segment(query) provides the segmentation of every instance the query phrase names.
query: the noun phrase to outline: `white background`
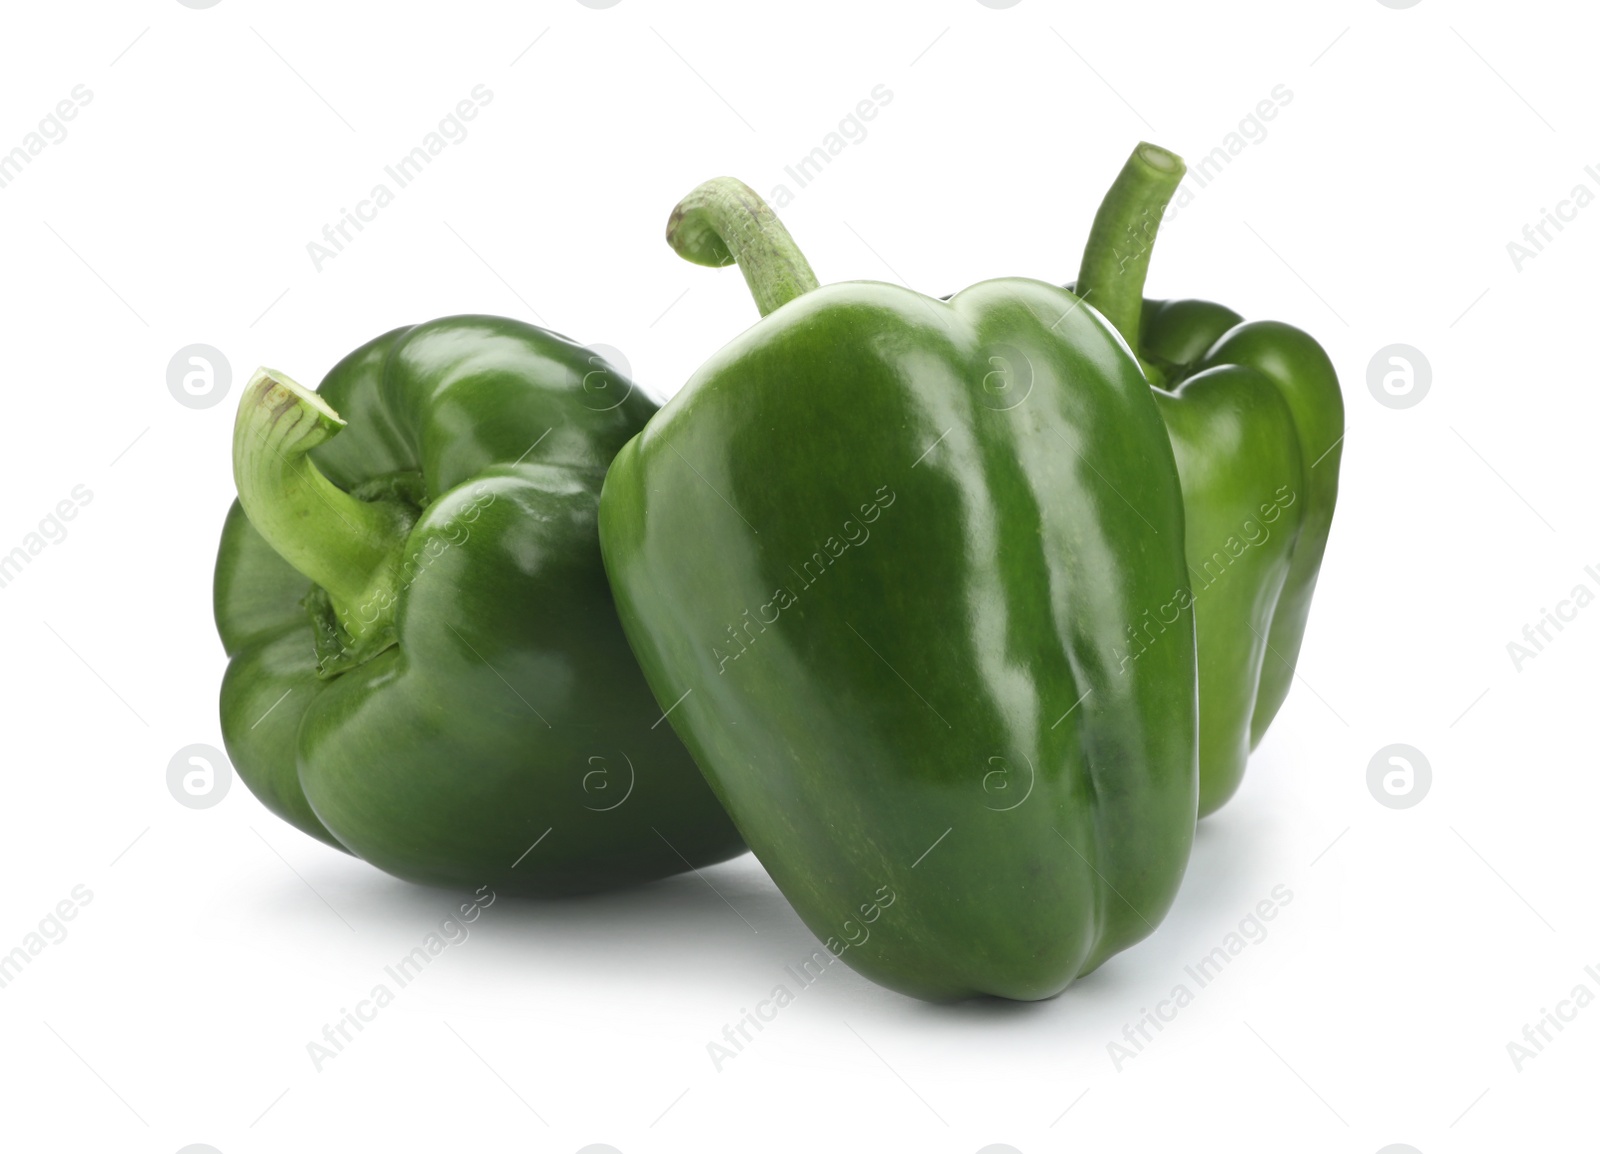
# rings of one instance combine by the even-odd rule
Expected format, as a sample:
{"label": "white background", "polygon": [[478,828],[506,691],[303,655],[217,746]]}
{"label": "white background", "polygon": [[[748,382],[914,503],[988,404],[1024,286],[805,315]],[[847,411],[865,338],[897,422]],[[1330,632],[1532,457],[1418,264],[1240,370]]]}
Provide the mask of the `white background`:
{"label": "white background", "polygon": [[[1518,271],[1506,246],[1581,183],[1600,193],[1592,24],[1580,4],[1243,2],[1193,4],[751,3],[372,3],[110,1],[8,6],[0,38],[0,150],[9,150],[79,83],[93,100],[0,194],[5,347],[0,553],[18,544],[78,484],[94,498],[0,596],[6,751],[0,842],[0,953],[18,944],[78,885],[94,898],[0,995],[0,1143],[10,1149],[244,1152],[449,1149],[674,1151],[1239,1149],[1316,1151],[1572,1149],[1591,1126],[1600,1008],[1588,1007],[1518,1073],[1506,1047],[1598,964],[1593,696],[1600,607],[1585,610],[1518,672],[1506,644],[1594,575],[1595,269],[1600,207],[1586,208]],[[262,361],[314,382],[344,351],[397,324],[463,311],[504,312],[624,350],[640,382],[661,397],[756,316],[739,276],[685,265],[660,240],[675,199],[709,175],[738,174],[765,194],[880,83],[893,101],[783,214],[823,280],[896,279],[936,295],[996,274],[1069,280],[1098,198],[1136,139],[1151,138],[1197,160],[1281,83],[1293,101],[1161,234],[1150,293],[1202,296],[1310,329],[1338,364],[1349,412],[1342,495],[1295,690],[1230,806],[1204,823],[1177,907],[1155,935],[1048,1004],[920,1005],[835,966],[718,1072],[706,1048],[817,946],[753,859],[584,902],[495,905],[321,1073],[305,1047],[454,909],[455,896],[408,887],[292,831],[236,785],[215,809],[188,810],[167,793],[167,761],[186,744],[221,745],[214,699],[225,662],[210,620],[211,560],[231,489],[228,440],[239,384]],[[494,94],[469,131],[320,272],[305,247],[480,83]],[[1280,884],[1294,897],[1254,943],[1119,1072],[1106,1048]],[[212,409],[180,406],[165,383],[172,354],[199,341],[226,354],[234,392]],[[1367,790],[1368,761],[1397,741],[1424,752],[1434,777],[1419,805],[1392,810]],[[1368,361],[1396,341],[1423,352],[1432,390],[1411,409],[1384,407],[1367,388]]]}

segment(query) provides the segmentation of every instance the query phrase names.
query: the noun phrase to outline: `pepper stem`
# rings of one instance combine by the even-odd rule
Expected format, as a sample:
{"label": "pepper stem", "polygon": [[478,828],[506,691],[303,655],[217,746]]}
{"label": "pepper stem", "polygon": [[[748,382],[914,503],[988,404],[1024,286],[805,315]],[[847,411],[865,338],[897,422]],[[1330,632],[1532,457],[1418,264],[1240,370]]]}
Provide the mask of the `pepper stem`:
{"label": "pepper stem", "polygon": [[260,368],[243,391],[235,426],[233,452],[235,481],[241,503],[253,527],[294,568],[328,593],[341,624],[355,641],[381,633],[392,622],[392,613],[377,610],[393,604],[380,594],[390,586],[407,527],[404,517],[392,506],[357,499],[328,480],[307,455],[342,430],[347,424],[320,396],[274,370]]}
{"label": "pepper stem", "polygon": [[1163,214],[1187,171],[1181,157],[1152,143],[1140,142],[1133,151],[1097,211],[1083,256],[1075,291],[1104,316],[1137,354],[1144,288],[1151,252]]}
{"label": "pepper stem", "polygon": [[670,216],[665,236],[668,242],[683,259],[714,268],[738,263],[762,317],[818,286],[818,281],[809,264],[776,214],[756,192],[734,177],[718,177],[700,184],[679,202]]}

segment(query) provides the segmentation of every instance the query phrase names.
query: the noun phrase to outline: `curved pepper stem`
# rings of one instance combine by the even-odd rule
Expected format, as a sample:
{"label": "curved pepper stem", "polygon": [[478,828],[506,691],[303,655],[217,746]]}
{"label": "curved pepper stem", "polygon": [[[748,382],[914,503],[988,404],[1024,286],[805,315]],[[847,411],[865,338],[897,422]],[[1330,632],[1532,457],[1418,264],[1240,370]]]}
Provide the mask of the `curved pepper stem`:
{"label": "curved pepper stem", "polygon": [[737,262],[763,317],[790,301],[818,287],[818,281],[809,264],[776,214],[753,189],[733,177],[718,177],[701,184],[684,197],[672,211],[665,237],[674,250],[687,261],[711,267],[723,267]]}
{"label": "curved pepper stem", "polygon": [[1097,211],[1083,255],[1077,282],[1077,293],[1109,320],[1137,354],[1144,288],[1152,249],[1161,220],[1187,169],[1181,157],[1152,143],[1140,142],[1133,151]]}
{"label": "curved pepper stem", "polygon": [[235,426],[233,449],[234,474],[239,499],[253,527],[294,568],[328,593],[341,623],[354,641],[374,637],[389,627],[393,613],[360,610],[365,606],[390,606],[392,599],[379,596],[391,581],[408,526],[393,507],[357,499],[327,480],[307,454],[342,430],[347,424],[320,396],[279,373],[262,367],[253,375],[242,394]]}

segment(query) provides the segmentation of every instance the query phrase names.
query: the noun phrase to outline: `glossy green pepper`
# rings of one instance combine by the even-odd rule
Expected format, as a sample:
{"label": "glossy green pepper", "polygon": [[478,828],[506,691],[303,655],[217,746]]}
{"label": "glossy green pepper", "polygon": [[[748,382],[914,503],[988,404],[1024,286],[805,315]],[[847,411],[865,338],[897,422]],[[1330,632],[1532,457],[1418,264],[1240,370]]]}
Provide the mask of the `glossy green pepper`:
{"label": "glossy green pepper", "polygon": [[[1194,836],[1196,708],[1193,614],[1184,607],[1183,509],[1172,449],[1139,365],[1106,321],[1060,287],[1020,278],[979,283],[945,303],[887,283],[818,284],[771,209],[737,180],[703,184],[674,212],[667,238],[683,257],[714,266],[738,262],[765,318],[713,357],[614,460],[601,498],[601,543],[623,624],[656,695],[749,844],[808,926],[841,959],[880,984],[936,1001],[981,994],[1044,999],[1152,931],[1176,894]],[[1138,661],[1119,660],[1128,630],[1148,609],[1165,623]]]}
{"label": "glossy green pepper", "polygon": [[1170,434],[1184,495],[1189,573],[1195,605],[1200,692],[1200,816],[1219,809],[1238,789],[1250,751],[1258,744],[1289,692],[1334,511],[1344,430],[1342,397],[1333,365],[1315,340],[1296,328],[1277,322],[1248,322],[1221,305],[1195,300],[1145,301],[1141,294],[1158,225],[1185,172],[1181,158],[1152,144],[1137,146],[1097,213],[1074,288],[1115,326],[1140,356]]}
{"label": "glossy green pepper", "polygon": [[598,497],[606,464],[656,409],[628,380],[583,346],[517,320],[464,315],[391,331],[345,357],[314,393],[264,369],[245,388],[235,429],[234,466],[239,496],[225,522],[215,576],[215,616],[230,662],[220,696],[226,749],[241,778],[271,810],[305,832],[413,882],[554,895],[652,879],[741,853],[739,837],[657,708],[623,637],[604,576],[596,531]]}

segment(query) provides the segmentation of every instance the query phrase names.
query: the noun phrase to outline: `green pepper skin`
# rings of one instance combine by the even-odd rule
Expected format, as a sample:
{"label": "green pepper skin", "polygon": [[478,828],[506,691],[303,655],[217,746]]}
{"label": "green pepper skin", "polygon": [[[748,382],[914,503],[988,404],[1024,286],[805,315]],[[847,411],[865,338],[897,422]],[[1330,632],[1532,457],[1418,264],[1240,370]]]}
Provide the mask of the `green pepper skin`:
{"label": "green pepper skin", "polygon": [[912,996],[941,1001],[981,994],[1042,1000],[1152,931],[1173,900],[1188,859],[1197,808],[1194,622],[1187,604],[1182,500],[1169,439],[1139,366],[1107,323],[1064,289],[1016,278],[978,284],[944,303],[892,285],[853,282],[815,289],[786,302],[711,359],[612,463],[601,500],[601,541],[620,616],[652,688],[743,835],[804,921],[834,954],[871,979]]}
{"label": "green pepper skin", "polygon": [[738,855],[743,844],[659,710],[626,644],[605,580],[595,524],[604,470],[617,449],[649,419],[656,406],[586,349],[547,331],[504,318],[462,315],[390,332],[350,354],[329,373],[318,393],[350,423],[342,434],[310,451],[315,466],[339,488],[393,504],[405,536],[403,579],[393,596],[393,643],[358,660],[333,661],[320,677],[316,639],[332,627],[307,578],[282,559],[235,502],[224,527],[215,576],[215,616],[230,662],[221,693],[222,729],[229,756],[242,779],[269,809],[304,831],[412,882],[531,895],[558,895],[645,881]]}
{"label": "green pepper skin", "polygon": [[1155,370],[1157,401],[1173,442],[1186,507],[1188,564],[1194,596],[1200,681],[1200,816],[1212,813],[1232,796],[1241,781],[1248,753],[1258,744],[1289,692],[1334,511],[1343,434],[1343,404],[1336,373],[1322,348],[1304,332],[1279,322],[1245,322],[1233,311],[1207,301],[1144,301],[1138,354]]}

